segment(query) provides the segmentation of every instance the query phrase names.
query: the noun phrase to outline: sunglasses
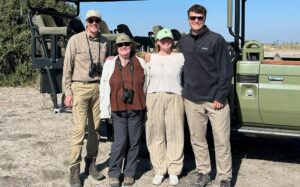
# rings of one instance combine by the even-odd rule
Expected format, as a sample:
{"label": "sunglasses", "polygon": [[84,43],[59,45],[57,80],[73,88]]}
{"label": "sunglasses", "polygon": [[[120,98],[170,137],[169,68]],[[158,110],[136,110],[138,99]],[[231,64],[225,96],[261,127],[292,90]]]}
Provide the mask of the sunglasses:
{"label": "sunglasses", "polygon": [[120,47],[126,46],[126,47],[130,45],[130,42],[126,42],[122,43],[118,43],[117,46]]}
{"label": "sunglasses", "polygon": [[89,24],[90,23],[91,24],[95,22],[96,23],[98,23],[96,24],[100,23],[101,19],[97,18],[91,18],[87,20]]}
{"label": "sunglasses", "polygon": [[202,16],[190,16],[189,18],[190,20],[195,21],[197,18],[199,21],[203,21],[204,19],[204,17]]}

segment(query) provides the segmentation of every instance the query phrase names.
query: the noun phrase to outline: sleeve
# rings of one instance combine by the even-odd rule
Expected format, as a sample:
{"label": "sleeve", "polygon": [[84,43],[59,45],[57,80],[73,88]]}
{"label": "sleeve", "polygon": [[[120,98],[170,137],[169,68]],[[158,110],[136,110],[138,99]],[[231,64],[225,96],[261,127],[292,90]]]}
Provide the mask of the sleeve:
{"label": "sleeve", "polygon": [[104,63],[104,65],[102,74],[100,82],[100,117],[101,119],[110,118],[111,116],[110,112],[111,108],[110,103],[110,91],[109,78],[110,80],[109,73],[110,69],[113,64],[115,63],[110,60],[108,60],[108,61]]}
{"label": "sleeve", "polygon": [[225,39],[221,36],[218,40],[216,48],[216,56],[217,72],[218,76],[217,91],[215,98],[215,100],[223,104],[225,104],[226,100],[227,100],[228,94],[231,88],[231,84],[233,73],[233,64],[231,63],[229,53]]}
{"label": "sleeve", "polygon": [[72,37],[69,41],[67,45],[67,46],[64,59],[63,76],[63,82],[65,95],[68,96],[72,95],[71,85],[72,81],[72,78],[75,61],[76,51],[76,47],[74,39],[74,37]]}
{"label": "sleeve", "polygon": [[[137,57],[141,65],[144,70],[145,79],[143,87],[144,93],[145,94],[147,93],[147,89],[149,84],[149,69],[150,65],[149,61],[147,64],[145,61],[145,60],[139,57]],[[152,57],[152,54],[151,55]]]}

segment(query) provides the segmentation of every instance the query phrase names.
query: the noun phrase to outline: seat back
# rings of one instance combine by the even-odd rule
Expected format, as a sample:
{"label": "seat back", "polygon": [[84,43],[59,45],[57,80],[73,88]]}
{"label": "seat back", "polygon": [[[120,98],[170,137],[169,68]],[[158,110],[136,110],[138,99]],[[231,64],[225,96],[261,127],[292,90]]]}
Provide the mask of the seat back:
{"label": "seat back", "polygon": [[182,34],[176,29],[171,29],[171,32],[174,38],[174,41],[179,41],[182,36]]}
{"label": "seat back", "polygon": [[49,15],[35,15],[33,18],[33,23],[38,27],[57,27],[56,23],[55,22],[53,17]]}
{"label": "seat back", "polygon": [[40,34],[43,35],[48,35],[52,34],[59,35],[67,35],[67,27],[65,26],[57,26],[57,25],[53,17],[49,15],[36,15],[33,17],[33,21],[34,25],[38,28]]}
{"label": "seat back", "polygon": [[103,34],[107,34],[111,33],[107,24],[104,20],[101,20],[99,27],[100,27],[100,32]]}
{"label": "seat back", "polygon": [[124,33],[130,37],[132,40],[134,37],[128,26],[125,24],[119,24],[117,27],[118,33]]}
{"label": "seat back", "polygon": [[163,29],[163,26],[159,25],[156,25],[152,27],[153,35],[154,35],[154,39],[155,39],[158,32],[162,29]]}

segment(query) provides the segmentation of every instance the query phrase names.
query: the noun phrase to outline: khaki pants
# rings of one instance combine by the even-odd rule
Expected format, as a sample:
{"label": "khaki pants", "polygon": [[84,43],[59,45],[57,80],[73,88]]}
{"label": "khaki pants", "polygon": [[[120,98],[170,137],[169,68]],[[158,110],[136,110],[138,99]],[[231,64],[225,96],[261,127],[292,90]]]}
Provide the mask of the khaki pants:
{"label": "khaki pants", "polygon": [[210,159],[206,137],[208,119],[209,119],[212,127],[215,149],[217,172],[217,177],[220,179],[231,179],[232,175],[232,160],[231,156],[230,135],[230,111],[229,106],[227,103],[224,108],[220,110],[216,110],[212,108],[212,102],[198,102],[196,103],[186,99],[184,99],[185,108],[190,132],[190,136],[191,142],[195,157],[196,167],[199,173],[206,174],[210,174],[211,170],[211,166]]}
{"label": "khaki pants", "polygon": [[183,156],[184,138],[184,109],[183,98],[177,94],[161,93],[151,93],[146,96],[147,115],[146,128],[146,137],[148,149],[150,154],[150,158],[156,175],[163,175],[167,173],[175,175],[179,175],[182,171],[184,154]]}
{"label": "khaki pants", "polygon": [[99,143],[98,138],[96,131],[99,127],[100,121],[100,111],[99,88],[99,84],[95,83],[89,84],[84,84],[79,82],[75,82],[71,85],[73,93],[73,106],[72,110],[73,114],[73,126],[71,138],[71,142],[70,165],[71,167],[81,162],[81,154],[84,138],[86,131],[86,127],[88,131],[87,144],[87,156],[92,158],[97,157]]}

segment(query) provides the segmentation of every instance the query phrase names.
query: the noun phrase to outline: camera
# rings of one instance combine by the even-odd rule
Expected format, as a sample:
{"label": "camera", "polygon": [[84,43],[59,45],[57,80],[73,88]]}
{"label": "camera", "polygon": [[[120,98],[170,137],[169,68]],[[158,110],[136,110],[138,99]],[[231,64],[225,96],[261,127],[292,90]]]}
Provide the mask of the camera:
{"label": "camera", "polygon": [[134,91],[131,89],[124,88],[126,89],[124,89],[123,98],[123,102],[127,103],[132,104],[134,95]]}
{"label": "camera", "polygon": [[102,69],[103,69],[101,64],[99,63],[91,63],[89,70],[89,76],[92,78],[96,76],[101,76],[102,74]]}

